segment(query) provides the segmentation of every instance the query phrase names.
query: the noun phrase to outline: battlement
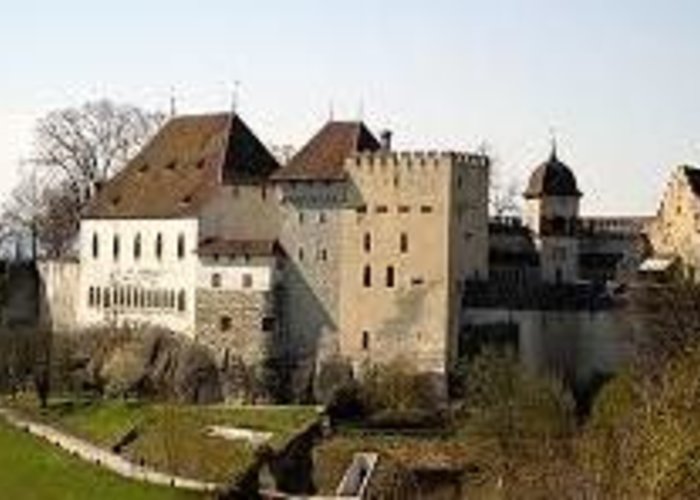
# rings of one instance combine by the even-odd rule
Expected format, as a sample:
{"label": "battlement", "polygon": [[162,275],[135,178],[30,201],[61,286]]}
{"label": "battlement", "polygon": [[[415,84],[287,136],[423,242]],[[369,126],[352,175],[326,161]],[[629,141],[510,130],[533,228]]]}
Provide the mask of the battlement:
{"label": "battlement", "polygon": [[486,168],[490,165],[490,160],[486,155],[451,151],[439,151],[432,150],[428,151],[413,151],[391,152],[382,151],[374,152],[364,152],[356,154],[346,160],[346,168],[383,167],[426,167],[430,166],[437,167],[446,162]]}

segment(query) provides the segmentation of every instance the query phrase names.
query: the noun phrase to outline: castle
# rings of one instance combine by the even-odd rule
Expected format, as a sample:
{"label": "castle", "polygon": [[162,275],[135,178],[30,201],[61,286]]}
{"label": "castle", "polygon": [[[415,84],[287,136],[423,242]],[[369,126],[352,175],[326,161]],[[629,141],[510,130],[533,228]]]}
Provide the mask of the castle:
{"label": "castle", "polygon": [[[456,350],[460,302],[466,280],[488,277],[488,159],[481,155],[452,152],[394,152],[389,133],[377,139],[362,122],[328,122],[286,165],[280,165],[237,114],[173,117],[141,152],[93,197],[81,222],[78,261],[58,267],[47,264],[43,273],[54,328],[96,328],[107,325],[160,325],[209,346],[223,365],[234,359],[248,365],[258,365],[272,358],[310,369],[326,356],[347,360],[357,374],[364,366],[402,358],[420,370],[444,380]],[[58,311],[65,311],[68,276],[76,282],[72,318],[63,318]]]}
{"label": "castle", "polygon": [[459,342],[468,309],[513,307],[534,310],[571,306],[560,297],[586,298],[572,307],[591,307],[591,300],[605,294],[607,284],[629,280],[652,250],[646,236],[653,219],[641,217],[585,217],[579,213],[580,190],[574,172],[559,159],[555,146],[547,160],[534,169],[525,192],[524,218],[489,218],[489,158],[462,152],[396,152],[387,131],[378,138],[361,122],[328,121],[290,160],[281,165],[236,113],[173,117],[141,152],[93,197],[81,222],[78,260],[42,265],[47,317],[55,329],[73,330],[117,326],[158,325],[185,335],[210,348],[223,367],[233,362],[256,367],[272,361],[295,367],[296,377],[307,380],[325,359],[343,359],[356,374],[372,364],[401,360],[443,381],[460,354]]}

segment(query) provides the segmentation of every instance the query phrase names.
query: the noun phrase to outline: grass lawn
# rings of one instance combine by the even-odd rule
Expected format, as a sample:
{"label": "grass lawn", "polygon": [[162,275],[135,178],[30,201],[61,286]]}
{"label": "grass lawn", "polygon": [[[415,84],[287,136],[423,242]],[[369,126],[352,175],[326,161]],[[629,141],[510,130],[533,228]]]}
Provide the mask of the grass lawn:
{"label": "grass lawn", "polygon": [[181,499],[189,499],[202,498],[196,495],[125,480],[111,473],[72,457],[57,448],[34,437],[0,423],[0,497],[15,500],[66,500],[92,498],[103,500],[118,499],[140,500]]}
{"label": "grass lawn", "polygon": [[270,445],[274,448],[280,448],[294,435],[318,417],[314,407],[249,407],[218,405],[206,406],[158,405],[126,401],[111,401],[97,402],[66,400],[53,400],[47,410],[40,411],[35,401],[30,398],[22,398],[10,404],[20,411],[106,448],[110,448],[136,426],[139,436],[123,450],[123,454],[134,462],[144,463],[157,469],[196,479],[215,482],[229,482],[251,465],[255,456],[255,449],[246,441],[231,441],[207,435],[207,429],[211,424],[243,428],[273,433]]}

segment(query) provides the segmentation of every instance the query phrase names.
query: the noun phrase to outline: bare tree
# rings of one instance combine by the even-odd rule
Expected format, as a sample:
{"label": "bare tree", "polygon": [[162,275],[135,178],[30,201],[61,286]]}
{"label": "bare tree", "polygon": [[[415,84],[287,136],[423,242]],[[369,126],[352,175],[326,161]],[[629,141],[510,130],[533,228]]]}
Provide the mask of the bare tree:
{"label": "bare tree", "polygon": [[133,105],[119,104],[105,99],[87,103],[78,108],[67,108],[51,112],[37,122],[35,134],[34,154],[26,164],[32,168],[25,172],[5,203],[2,218],[6,225],[13,227],[19,232],[30,232],[34,249],[33,256],[36,255],[36,245],[40,246],[44,255],[54,258],[65,254],[77,232],[81,211],[100,183],[106,181],[124,166],[154,134],[166,119],[162,113],[146,111]]}
{"label": "bare tree", "polygon": [[86,103],[78,108],[68,108],[51,112],[39,121],[36,128],[35,154],[31,161],[36,165],[57,171],[68,183],[77,199],[84,202],[86,196],[93,191],[97,184],[108,179],[126,164],[143,146],[164,122],[165,116],[161,113],[148,112],[131,104],[120,104],[104,99]]}

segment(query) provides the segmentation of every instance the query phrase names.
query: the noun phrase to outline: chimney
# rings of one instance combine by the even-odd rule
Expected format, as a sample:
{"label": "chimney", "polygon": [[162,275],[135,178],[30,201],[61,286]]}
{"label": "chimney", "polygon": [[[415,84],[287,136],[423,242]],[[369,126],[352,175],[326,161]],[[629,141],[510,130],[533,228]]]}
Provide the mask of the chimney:
{"label": "chimney", "polygon": [[381,131],[380,134],[381,152],[390,152],[392,148],[392,132],[386,128],[385,130]]}

